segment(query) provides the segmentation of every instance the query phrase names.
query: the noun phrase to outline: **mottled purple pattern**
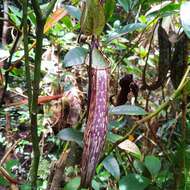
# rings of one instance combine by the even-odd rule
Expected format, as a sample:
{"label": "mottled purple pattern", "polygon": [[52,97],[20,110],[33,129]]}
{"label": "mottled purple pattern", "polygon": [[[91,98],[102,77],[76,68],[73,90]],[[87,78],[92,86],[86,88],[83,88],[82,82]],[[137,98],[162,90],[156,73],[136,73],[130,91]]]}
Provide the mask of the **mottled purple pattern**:
{"label": "mottled purple pattern", "polygon": [[82,158],[81,175],[81,185],[82,187],[86,187],[90,186],[93,175],[94,175],[96,166],[100,158],[104,145],[106,137],[107,128],[108,122],[108,88],[109,84],[108,75],[108,70],[106,69],[92,69],[92,87],[90,103],[89,115],[86,130],[85,128],[84,139],[84,146]]}

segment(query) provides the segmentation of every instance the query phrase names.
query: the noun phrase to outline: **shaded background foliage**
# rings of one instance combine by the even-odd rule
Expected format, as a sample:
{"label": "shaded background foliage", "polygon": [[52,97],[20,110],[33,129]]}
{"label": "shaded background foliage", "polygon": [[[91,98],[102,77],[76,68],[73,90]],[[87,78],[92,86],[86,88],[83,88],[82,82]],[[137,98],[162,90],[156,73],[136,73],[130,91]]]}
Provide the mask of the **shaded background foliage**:
{"label": "shaded background foliage", "polygon": [[[144,1],[134,1],[126,0],[110,1],[106,0],[105,10],[107,22],[100,39],[101,52],[109,58],[110,66],[110,98],[109,123],[106,143],[101,160],[96,168],[96,173],[92,182],[92,188],[96,190],[101,189],[118,190],[179,189],[184,190],[190,188],[189,169],[189,130],[190,126],[189,109],[189,82],[185,87],[175,98],[173,102],[160,109],[161,105],[168,101],[172,94],[176,92],[169,77],[171,72],[167,72],[167,81],[155,91],[141,90],[144,65],[147,64],[146,78],[149,84],[158,77],[159,50],[156,25],[159,19],[163,18],[162,26],[166,30],[173,47],[177,41],[185,23],[189,23],[184,16],[180,18],[180,11],[181,1],[158,1],[154,0]],[[47,22],[47,29],[44,33],[40,89],[40,97],[38,111],[38,134],[40,138],[40,151],[41,157],[38,172],[38,190],[50,189],[53,182],[51,178],[54,162],[61,166],[58,175],[61,188],[66,189],[78,189],[80,182],[80,166],[86,115],[88,92],[88,44],[79,45],[77,41],[80,31],[79,19],[81,14],[80,1],[57,1],[54,11]],[[7,33],[7,45],[1,46],[0,65],[0,89],[2,93],[5,83],[4,79],[5,73],[9,68],[8,86],[4,100],[0,110],[0,155],[1,160],[0,167],[0,188],[19,188],[23,190],[30,189],[29,174],[31,161],[32,147],[29,129],[29,117],[27,102],[27,94],[23,53],[23,41],[21,36],[14,52],[10,68],[5,67],[21,23],[22,15],[22,4],[18,1],[8,1],[9,29]],[[29,40],[29,47],[35,42],[35,36],[36,18],[32,7],[29,2],[28,14]],[[141,123],[139,128],[135,128],[130,135],[126,135],[141,118],[145,118],[159,109],[159,114],[152,118]],[[133,78],[126,91],[122,89],[121,81],[127,74],[131,74]],[[29,61],[31,70],[33,71],[35,54],[34,49],[29,52]],[[124,95],[126,101],[124,105],[118,106],[116,100]],[[3,1],[1,1],[1,11],[0,27],[3,27]],[[48,1],[40,1],[41,9],[46,10]],[[137,86],[138,96],[134,92],[131,87],[131,82]],[[179,67],[176,71],[176,75],[184,75]],[[187,51],[187,62],[189,65],[189,52]],[[8,174],[8,178],[5,177],[4,169]],[[187,25],[187,35],[190,30]],[[11,150],[7,157],[4,155]],[[63,14],[66,9],[68,14]],[[133,98],[137,98],[135,104]],[[70,153],[64,153],[69,149]],[[61,100],[59,95],[64,96]],[[75,112],[80,109],[80,113]]]}

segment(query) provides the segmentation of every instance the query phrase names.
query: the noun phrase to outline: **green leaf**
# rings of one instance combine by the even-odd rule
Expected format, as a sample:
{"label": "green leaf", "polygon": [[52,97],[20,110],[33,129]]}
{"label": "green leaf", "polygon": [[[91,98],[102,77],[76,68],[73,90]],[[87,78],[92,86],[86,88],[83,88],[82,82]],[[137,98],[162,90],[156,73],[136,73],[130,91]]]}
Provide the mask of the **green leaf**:
{"label": "green leaf", "polygon": [[142,174],[146,169],[146,167],[145,167],[143,162],[142,164],[142,162],[138,160],[134,160],[133,164],[134,166],[134,167],[138,173]]}
{"label": "green leaf", "polygon": [[150,182],[151,181],[147,178],[137,174],[133,174],[131,173],[124,177],[119,181],[119,190],[143,190],[149,186]]}
{"label": "green leaf", "polygon": [[15,14],[14,15],[18,17],[18,18],[22,18],[22,11],[17,8],[17,7],[9,5],[8,7],[11,12]]}
{"label": "green leaf", "polygon": [[116,158],[111,155],[107,156],[103,161],[104,162],[102,162],[106,170],[113,176],[117,179],[121,178],[120,177],[120,170],[119,165],[116,159]]}
{"label": "green leaf", "polygon": [[78,20],[80,20],[81,14],[81,13],[80,9],[75,7],[71,5],[65,5],[65,9],[67,10],[69,14]]}
{"label": "green leaf", "polygon": [[165,1],[167,2],[163,2],[158,5],[152,7],[146,14],[146,16],[153,17],[160,16],[164,17],[162,16],[169,16],[171,15],[179,12],[180,4],[178,3],[172,3],[169,1]]}
{"label": "green leaf", "polygon": [[180,16],[183,28],[185,32],[189,39],[190,37],[190,12],[189,14],[190,8],[190,2],[188,1],[189,2],[185,2],[181,5],[180,12]]}
{"label": "green leaf", "polygon": [[123,136],[115,134],[111,132],[108,132],[107,137],[108,141],[109,141],[113,143],[114,143],[119,140],[123,138],[121,137]]}
{"label": "green leaf", "polygon": [[66,25],[68,29],[72,30],[73,27],[72,22],[70,18],[71,17],[65,16],[62,20],[62,22]]}
{"label": "green leaf", "polygon": [[28,184],[24,184],[20,186],[20,189],[23,190],[31,190],[31,186]]}
{"label": "green leaf", "polygon": [[82,64],[84,63],[87,53],[87,50],[84,48],[80,47],[76,47],[70,50],[69,51],[65,56],[64,59],[64,65],[65,67],[69,67]]}
{"label": "green leaf", "polygon": [[9,185],[9,183],[5,180],[3,176],[0,175],[0,185],[4,187],[10,186]]}
{"label": "green leaf", "polygon": [[74,178],[67,183],[64,188],[64,190],[74,190],[79,188],[80,184],[80,177],[76,177]]}
{"label": "green leaf", "polygon": [[131,141],[127,139],[127,140],[124,141],[118,145],[118,147],[128,152],[133,154],[136,158],[141,159],[141,153],[137,145]]}
{"label": "green leaf", "polygon": [[21,22],[20,20],[22,17],[22,11],[17,8],[14,6],[9,5],[8,7],[10,11],[9,11],[8,15],[9,14],[10,19],[14,22],[16,26],[20,26]]}
{"label": "green leaf", "polygon": [[146,24],[140,23],[133,23],[129,24],[125,26],[121,29],[120,34],[121,35],[136,31],[137,30],[142,29],[146,27]]}
{"label": "green leaf", "polygon": [[142,23],[133,23],[129,24],[123,27],[118,33],[111,36],[108,40],[108,42],[109,42],[113,40],[129,33],[131,33],[137,30],[144,29],[146,26],[146,24]]}
{"label": "green leaf", "polygon": [[14,22],[16,26],[20,26],[21,23],[19,19],[16,15],[13,14],[15,13],[9,13],[9,15],[10,19]]}
{"label": "green leaf", "polygon": [[131,0],[118,0],[118,1],[122,7],[123,7],[126,12],[129,12],[131,7]]}
{"label": "green leaf", "polygon": [[115,106],[110,107],[109,112],[109,113],[117,115],[145,115],[148,113],[145,110],[140,107],[133,105],[120,105],[122,106],[118,106],[114,107]]}
{"label": "green leaf", "polygon": [[80,146],[82,147],[83,145],[83,133],[75,129],[71,128],[67,128],[62,130],[58,133],[58,138],[60,138],[62,140],[67,141],[71,141],[75,142]]}
{"label": "green leaf", "polygon": [[166,184],[166,182],[173,179],[173,173],[168,170],[167,171],[167,167],[165,170],[161,170],[156,178],[156,183],[160,186],[164,186],[162,185]]}
{"label": "green leaf", "polygon": [[15,160],[11,159],[12,160],[8,160],[6,163],[6,168],[5,166],[6,169],[9,173],[10,175],[12,172],[12,167],[14,166],[18,166],[19,164],[19,160]]}
{"label": "green leaf", "polygon": [[115,0],[107,0],[105,1],[104,10],[106,22],[109,21],[109,20],[111,17],[114,11],[115,7]]}
{"label": "green leaf", "polygon": [[101,183],[100,183],[93,179],[92,182],[92,186],[94,190],[100,190],[101,188]]}
{"label": "green leaf", "polygon": [[160,159],[154,156],[146,156],[145,159],[145,165],[151,174],[152,176],[156,176],[160,170],[161,168],[161,161],[159,160]]}

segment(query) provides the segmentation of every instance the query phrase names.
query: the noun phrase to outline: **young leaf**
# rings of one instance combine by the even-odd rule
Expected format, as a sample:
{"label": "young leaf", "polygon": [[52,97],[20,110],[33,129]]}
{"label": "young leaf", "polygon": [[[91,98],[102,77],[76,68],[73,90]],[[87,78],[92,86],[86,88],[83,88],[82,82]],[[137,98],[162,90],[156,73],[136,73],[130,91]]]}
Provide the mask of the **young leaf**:
{"label": "young leaf", "polygon": [[152,176],[156,176],[160,170],[161,168],[161,162],[157,157],[153,156],[146,156],[145,159],[145,165],[151,174]]}
{"label": "young leaf", "polygon": [[116,159],[116,158],[111,155],[107,156],[103,161],[104,162],[102,162],[107,171],[113,176],[117,179],[121,178],[120,177],[120,170],[119,165]]}

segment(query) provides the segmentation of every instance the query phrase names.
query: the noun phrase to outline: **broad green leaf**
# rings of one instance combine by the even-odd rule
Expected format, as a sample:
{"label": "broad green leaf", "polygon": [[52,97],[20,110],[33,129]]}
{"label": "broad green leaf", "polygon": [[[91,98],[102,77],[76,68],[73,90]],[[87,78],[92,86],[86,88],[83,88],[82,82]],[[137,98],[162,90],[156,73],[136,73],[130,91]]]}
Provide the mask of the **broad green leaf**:
{"label": "broad green leaf", "polygon": [[107,156],[103,161],[104,162],[102,162],[106,170],[113,176],[117,179],[121,178],[120,177],[120,170],[119,165],[116,159],[116,158],[111,155]]}
{"label": "broad green leaf", "polygon": [[137,30],[142,29],[146,27],[146,24],[140,23],[133,23],[129,24],[125,26],[121,29],[120,34],[123,34],[121,35],[126,34],[130,32],[133,32]]}
{"label": "broad green leaf", "polygon": [[171,172],[166,168],[165,170],[161,170],[156,178],[156,183],[160,185],[158,186],[164,186],[162,185],[166,184],[166,182],[173,179],[173,172]]}
{"label": "broad green leaf", "polygon": [[190,37],[190,2],[188,1],[189,2],[185,2],[181,5],[180,12],[180,16],[183,28],[185,32],[189,39]]}
{"label": "broad green leaf", "polygon": [[99,69],[107,68],[108,66],[108,65],[107,61],[101,53],[97,48],[94,48],[92,52],[92,67]]}
{"label": "broad green leaf", "polygon": [[71,128],[67,128],[62,130],[58,133],[58,138],[60,138],[62,140],[67,141],[71,141],[75,142],[80,146],[82,147],[83,145],[83,133],[75,129]]}
{"label": "broad green leaf", "polygon": [[73,26],[71,18],[69,16],[65,16],[62,20],[65,25],[66,25],[69,30],[72,30]]}
{"label": "broad green leaf", "polygon": [[5,167],[7,171],[8,171],[11,176],[12,173],[12,167],[14,166],[18,166],[19,164],[19,160],[15,160],[11,159],[12,160],[8,160],[6,163],[6,167]]}
{"label": "broad green leaf", "polygon": [[16,26],[20,26],[21,22],[20,20],[22,17],[22,11],[21,11],[17,8],[14,6],[8,5],[10,6],[8,6],[10,11],[8,12],[10,19],[14,22]]}
{"label": "broad green leaf", "polygon": [[145,115],[148,113],[145,110],[140,107],[133,105],[120,105],[122,106],[118,106],[114,107],[115,106],[110,107],[109,112],[109,113],[117,115]]}
{"label": "broad green leaf", "polygon": [[4,186],[5,187],[9,186],[9,184],[5,178],[4,180],[4,177],[0,175],[0,186]]}
{"label": "broad green leaf", "polygon": [[137,174],[133,174],[131,173],[124,177],[119,181],[119,190],[143,190],[149,186],[150,182],[151,181],[147,178]]}
{"label": "broad green leaf", "polygon": [[19,18],[22,18],[22,11],[21,11],[15,6],[9,5],[8,7],[12,13],[15,13],[13,14]]}
{"label": "broad green leaf", "polygon": [[144,29],[146,26],[146,24],[140,23],[133,23],[129,24],[125,26],[118,32],[116,32],[118,33],[113,35],[108,39],[108,43],[109,42],[120,37],[129,33],[131,33],[137,30]]}
{"label": "broad green leaf", "polygon": [[113,143],[114,143],[119,140],[123,138],[121,137],[123,136],[115,134],[111,132],[108,132],[107,137],[108,141],[109,141]]}
{"label": "broad green leaf", "polygon": [[115,8],[115,0],[106,0],[105,3],[104,8],[105,18],[106,22],[109,21],[109,20],[113,13]]}
{"label": "broad green leaf", "polygon": [[128,152],[133,154],[136,158],[140,159],[141,157],[141,153],[137,145],[131,141],[127,139],[127,140],[124,141],[118,145],[118,147]]}
{"label": "broad green leaf", "polygon": [[80,9],[75,7],[71,5],[66,5],[65,8],[71,16],[72,16],[78,20],[80,20],[81,14],[81,13]]}
{"label": "broad green leaf", "polygon": [[144,164],[143,162],[142,164],[142,162],[138,160],[134,160],[133,164],[135,169],[136,169],[137,172],[141,174],[146,170],[147,170]]}
{"label": "broad green leaf", "polygon": [[108,127],[110,131],[113,129],[117,129],[122,128],[126,125],[126,121],[124,120],[119,120],[121,121],[116,120],[109,122],[109,123]]}
{"label": "broad green leaf", "polygon": [[76,47],[68,51],[64,58],[64,67],[69,67],[82,64],[84,63],[87,53],[87,50],[84,48],[80,47]]}
{"label": "broad green leaf", "polygon": [[152,7],[146,14],[146,16],[154,16],[152,17],[161,16],[169,16],[171,15],[179,12],[180,4],[178,3],[171,3],[171,1],[167,1],[163,2],[158,5]]}
{"label": "broad green leaf", "polygon": [[160,170],[161,168],[161,162],[157,157],[153,156],[146,156],[145,159],[144,164],[145,162],[145,165],[151,174],[152,176],[156,176]]}
{"label": "broad green leaf", "polygon": [[74,178],[67,183],[64,188],[64,190],[75,190],[79,188],[80,184],[80,177],[76,177]]}
{"label": "broad green leaf", "polygon": [[9,13],[9,15],[10,19],[14,22],[17,27],[19,27],[21,23],[19,18],[13,13]]}
{"label": "broad green leaf", "polygon": [[131,7],[131,0],[118,0],[118,1],[122,7],[123,7],[126,12],[130,12],[129,11]]}
{"label": "broad green leaf", "polygon": [[20,189],[23,190],[31,190],[31,186],[28,184],[24,184],[20,186]]}

